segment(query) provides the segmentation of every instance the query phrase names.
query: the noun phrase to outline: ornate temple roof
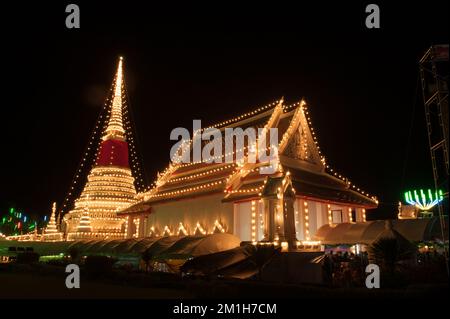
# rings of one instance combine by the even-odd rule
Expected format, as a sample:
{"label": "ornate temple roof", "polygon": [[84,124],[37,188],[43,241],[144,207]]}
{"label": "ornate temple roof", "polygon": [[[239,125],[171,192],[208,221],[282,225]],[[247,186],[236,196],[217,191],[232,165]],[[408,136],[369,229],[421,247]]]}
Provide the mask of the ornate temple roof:
{"label": "ornate temple roof", "polygon": [[[293,186],[298,196],[329,202],[343,203],[368,208],[373,208],[377,206],[376,198],[360,191],[345,178],[330,169],[319,149],[307,110],[306,104],[303,100],[291,105],[285,106],[281,100],[229,120],[210,126],[220,130],[225,141],[225,128],[234,128],[239,127],[244,130],[249,127],[271,129],[278,128],[278,171],[270,175],[260,173],[260,169],[266,167],[269,163],[258,161],[254,163],[242,162],[244,163],[207,163],[203,162],[191,163],[171,164],[163,173],[159,174],[154,188],[145,193],[137,194],[140,202],[150,206],[159,203],[179,199],[221,193],[223,194],[223,201],[239,201],[259,197],[264,185],[267,176],[280,176],[289,171],[291,175]],[[251,145],[245,144],[243,155],[247,156]],[[224,159],[226,140],[222,145]],[[192,139],[189,145],[189,152],[192,152]],[[233,150],[233,157],[237,153],[236,145]],[[202,140],[202,147],[207,143]]]}

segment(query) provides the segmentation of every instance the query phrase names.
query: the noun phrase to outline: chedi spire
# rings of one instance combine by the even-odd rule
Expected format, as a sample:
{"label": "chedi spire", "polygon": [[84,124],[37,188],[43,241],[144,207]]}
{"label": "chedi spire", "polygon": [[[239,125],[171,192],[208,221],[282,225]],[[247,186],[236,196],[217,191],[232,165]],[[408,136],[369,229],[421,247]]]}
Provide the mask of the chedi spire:
{"label": "chedi spire", "polygon": [[106,128],[102,136],[97,152],[95,162],[88,176],[87,181],[81,194],[75,201],[75,207],[64,218],[67,240],[87,239],[92,238],[100,239],[104,238],[125,238],[124,219],[118,216],[117,212],[136,202],[136,190],[132,173],[129,163],[129,147],[127,137],[128,122],[123,120],[126,99],[123,66],[123,58],[120,56],[113,83],[113,89],[108,111],[109,116],[106,120]]}

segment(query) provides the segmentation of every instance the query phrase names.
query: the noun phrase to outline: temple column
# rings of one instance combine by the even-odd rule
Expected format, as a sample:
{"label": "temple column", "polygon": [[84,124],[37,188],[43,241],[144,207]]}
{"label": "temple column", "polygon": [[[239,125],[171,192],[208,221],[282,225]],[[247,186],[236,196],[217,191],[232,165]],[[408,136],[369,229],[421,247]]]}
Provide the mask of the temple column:
{"label": "temple column", "polygon": [[285,241],[287,241],[290,248],[292,248],[296,247],[296,240],[297,242],[295,227],[295,218],[294,203],[295,197],[290,197],[290,196],[284,198],[284,234]]}
{"label": "temple column", "polygon": [[278,234],[277,226],[278,226],[277,220],[276,220],[278,200],[274,199],[270,199],[266,198],[267,199],[263,199],[264,205],[264,241],[268,241],[272,242],[275,240],[276,234]]}
{"label": "temple column", "polygon": [[284,222],[284,202],[282,198],[276,201],[275,218],[276,224],[275,222],[276,228],[276,237],[275,239],[281,241],[279,242],[285,241]]}
{"label": "temple column", "polygon": [[264,206],[263,215],[263,240],[266,241],[270,241],[271,235],[270,226],[271,228],[270,217],[270,201],[267,199],[263,199],[263,208]]}
{"label": "temple column", "polygon": [[128,215],[127,218],[127,225],[126,234],[126,238],[132,238],[132,232],[133,226],[132,228],[133,221],[133,217],[130,215]]}
{"label": "temple column", "polygon": [[138,238],[141,237],[145,237],[145,217],[144,215],[140,215],[139,218],[139,225],[138,234]]}

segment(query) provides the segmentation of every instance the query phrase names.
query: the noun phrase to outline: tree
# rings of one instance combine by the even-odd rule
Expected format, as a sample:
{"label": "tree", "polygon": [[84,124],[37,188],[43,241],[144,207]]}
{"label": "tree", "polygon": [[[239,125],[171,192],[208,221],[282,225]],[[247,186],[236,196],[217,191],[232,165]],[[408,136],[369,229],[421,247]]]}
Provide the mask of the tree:
{"label": "tree", "polygon": [[415,256],[416,250],[413,244],[412,244],[402,237],[398,238],[386,237],[388,238],[380,238],[373,243],[369,248],[370,259],[375,263],[379,265],[383,270],[391,274],[397,270],[400,263],[405,261],[410,260]]}

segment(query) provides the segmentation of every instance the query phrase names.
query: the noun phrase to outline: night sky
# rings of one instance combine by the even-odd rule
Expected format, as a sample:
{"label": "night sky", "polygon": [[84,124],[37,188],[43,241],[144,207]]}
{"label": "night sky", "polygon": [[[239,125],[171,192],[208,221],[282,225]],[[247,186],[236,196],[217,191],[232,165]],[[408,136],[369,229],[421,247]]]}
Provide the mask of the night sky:
{"label": "night sky", "polygon": [[381,218],[395,215],[397,203],[403,191],[409,188],[433,187],[421,91],[418,81],[418,60],[431,44],[448,43],[448,1],[403,1],[394,6],[377,1],[381,10],[381,30],[365,29],[365,2],[322,4],[315,6],[226,6],[196,7],[189,5],[182,7],[172,3],[166,7],[142,6],[141,2],[76,2],[81,8],[81,29],[65,29],[65,6],[72,2],[40,3],[2,6],[2,106],[1,127],[3,164],[0,173],[0,213],[12,206],[29,214],[49,214],[52,201],[62,203],[111,84],[119,55],[125,56],[125,75],[148,184],[154,181],[156,173],[167,167],[170,149],[174,142],[169,140],[170,130],[179,126],[191,129],[193,119],[201,119],[204,126],[228,119],[283,97],[289,103],[306,98],[321,149],[329,164],[363,189],[379,197],[381,204],[376,216]]}

